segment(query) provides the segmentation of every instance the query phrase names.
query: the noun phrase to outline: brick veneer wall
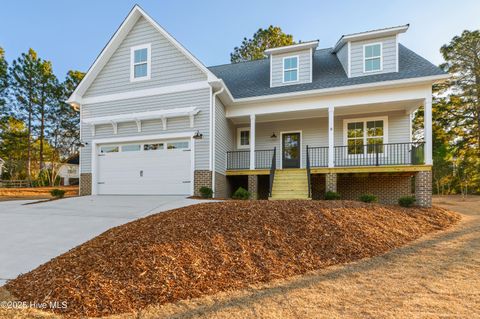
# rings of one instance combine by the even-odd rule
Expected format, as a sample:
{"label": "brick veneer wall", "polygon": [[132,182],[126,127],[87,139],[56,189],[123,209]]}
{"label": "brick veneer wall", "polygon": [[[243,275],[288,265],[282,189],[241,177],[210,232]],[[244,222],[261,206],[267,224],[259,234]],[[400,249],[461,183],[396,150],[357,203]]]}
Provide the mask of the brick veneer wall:
{"label": "brick veneer wall", "polygon": [[205,186],[211,188],[212,186],[212,182],[211,184],[212,178],[212,172],[208,170],[195,170],[194,173],[194,195],[196,196],[200,196],[199,188],[200,190],[200,188]]}
{"label": "brick veneer wall", "polygon": [[91,195],[92,183],[92,177],[91,173],[83,173],[81,174],[80,175],[80,183],[79,194],[80,196]]}
{"label": "brick veneer wall", "polygon": [[406,176],[389,174],[373,175],[350,175],[338,174],[337,189],[342,199],[357,200],[362,194],[372,194],[378,197],[379,202],[385,204],[397,204],[399,197],[404,196],[412,195],[412,183],[411,176]]}
{"label": "brick veneer wall", "polygon": [[257,199],[258,197],[258,176],[256,175],[248,175],[248,190],[250,193],[251,199]]}
{"label": "brick veneer wall", "polygon": [[338,177],[336,173],[327,173],[326,175],[325,173],[326,185],[326,191],[337,192],[337,183]]}
{"label": "brick veneer wall", "polygon": [[231,192],[229,183],[226,176],[220,173],[216,172],[215,173],[215,197],[218,198],[227,198]]}
{"label": "brick veneer wall", "polygon": [[416,173],[415,178],[415,192],[416,204],[422,207],[432,207],[432,171],[422,171]]}

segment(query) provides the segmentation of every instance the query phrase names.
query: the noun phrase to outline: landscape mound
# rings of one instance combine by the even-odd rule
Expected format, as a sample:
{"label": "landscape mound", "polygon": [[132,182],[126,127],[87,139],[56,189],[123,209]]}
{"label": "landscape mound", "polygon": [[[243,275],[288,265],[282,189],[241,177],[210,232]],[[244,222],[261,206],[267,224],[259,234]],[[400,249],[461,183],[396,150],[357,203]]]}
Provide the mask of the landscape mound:
{"label": "landscape mound", "polygon": [[283,278],[336,264],[345,263],[381,254],[414,240],[429,232],[443,229],[455,223],[460,217],[455,213],[439,208],[426,209],[418,208],[405,208],[348,201],[227,201],[199,204],[153,215],[116,227],[25,274],[7,283],[6,287],[18,300],[39,302],[68,301],[68,307],[54,311],[70,316],[101,316],[136,311],[152,304],[163,304],[228,290],[244,288],[252,284]]}

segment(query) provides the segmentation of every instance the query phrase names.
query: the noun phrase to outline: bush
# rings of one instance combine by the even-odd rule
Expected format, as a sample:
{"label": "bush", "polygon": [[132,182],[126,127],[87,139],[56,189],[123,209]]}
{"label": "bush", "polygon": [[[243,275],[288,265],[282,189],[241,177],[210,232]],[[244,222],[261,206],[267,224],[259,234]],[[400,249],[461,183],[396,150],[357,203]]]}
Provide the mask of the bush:
{"label": "bush", "polygon": [[211,188],[203,186],[199,190],[200,193],[202,198],[212,198],[213,194],[213,190]]}
{"label": "bush", "polygon": [[232,197],[232,198],[236,199],[240,199],[244,200],[249,199],[251,194],[245,189],[241,187],[239,187],[234,193]]}
{"label": "bush", "polygon": [[363,194],[365,195],[361,195],[359,198],[360,201],[367,203],[377,202],[378,200],[377,196],[370,194]]}
{"label": "bush", "polygon": [[58,198],[63,198],[65,194],[65,190],[58,189],[54,189],[50,191],[50,193],[53,197]]}
{"label": "bush", "polygon": [[398,204],[403,207],[412,207],[416,200],[415,197],[411,196],[402,196],[404,197],[400,197],[398,201]]}
{"label": "bush", "polygon": [[341,198],[339,194],[337,192],[329,191],[325,193],[325,200],[339,200]]}

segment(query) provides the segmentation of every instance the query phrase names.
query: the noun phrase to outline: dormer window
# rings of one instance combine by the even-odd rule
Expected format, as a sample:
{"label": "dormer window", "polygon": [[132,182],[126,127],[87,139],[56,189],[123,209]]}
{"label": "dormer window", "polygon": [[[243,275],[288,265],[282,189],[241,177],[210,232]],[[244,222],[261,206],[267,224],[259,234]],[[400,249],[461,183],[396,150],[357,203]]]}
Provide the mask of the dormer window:
{"label": "dormer window", "polygon": [[382,71],[382,43],[374,43],[376,44],[372,44],[364,45],[364,71],[365,73]]}
{"label": "dormer window", "polygon": [[283,60],[283,81],[284,83],[289,82],[294,82],[298,81],[298,56],[292,56],[290,57],[284,57]]}
{"label": "dormer window", "polygon": [[138,46],[131,48],[131,67],[130,78],[131,82],[137,81],[146,80],[150,79],[151,59],[151,44],[146,44]]}

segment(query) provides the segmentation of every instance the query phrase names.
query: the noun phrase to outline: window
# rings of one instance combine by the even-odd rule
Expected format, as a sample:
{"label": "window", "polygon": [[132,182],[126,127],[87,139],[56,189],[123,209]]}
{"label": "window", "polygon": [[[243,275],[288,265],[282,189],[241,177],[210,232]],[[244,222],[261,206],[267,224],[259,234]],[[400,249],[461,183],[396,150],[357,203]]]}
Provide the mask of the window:
{"label": "window", "polygon": [[378,43],[374,44],[364,45],[364,72],[369,73],[367,72],[372,72],[381,71],[382,69],[382,45],[381,43]]}
{"label": "window", "polygon": [[68,166],[68,167],[67,171],[69,175],[73,175],[77,174],[77,167],[73,166]]}
{"label": "window", "polygon": [[187,149],[188,147],[188,142],[184,141],[180,142],[171,142],[167,143],[167,149]]}
{"label": "window", "polygon": [[298,81],[298,56],[294,56],[292,57],[287,57],[283,58],[283,82],[293,82]]}
{"label": "window", "polygon": [[164,144],[162,143],[156,143],[154,144],[144,144],[144,149],[145,151],[156,150],[160,150],[164,149]]}
{"label": "window", "polygon": [[384,153],[383,144],[388,143],[387,138],[387,118],[385,117],[380,118],[345,120],[344,125],[345,133],[345,140],[347,148],[347,152],[349,155],[362,154],[367,154]]}
{"label": "window", "polygon": [[248,149],[250,145],[250,129],[248,128],[238,128],[237,131],[237,148],[240,149]]}
{"label": "window", "polygon": [[119,147],[117,146],[102,146],[100,150],[101,153],[114,153],[119,152]]}
{"label": "window", "polygon": [[146,80],[151,78],[150,77],[151,45],[147,43],[147,45],[136,46],[131,48],[131,72],[130,81]]}
{"label": "window", "polygon": [[141,145],[139,144],[132,144],[130,145],[124,145],[121,147],[121,151],[123,152],[140,151],[141,149]]}

